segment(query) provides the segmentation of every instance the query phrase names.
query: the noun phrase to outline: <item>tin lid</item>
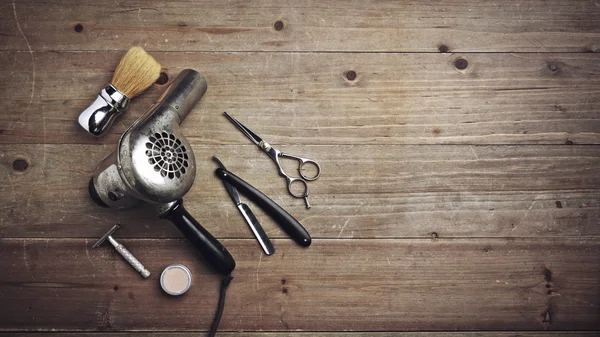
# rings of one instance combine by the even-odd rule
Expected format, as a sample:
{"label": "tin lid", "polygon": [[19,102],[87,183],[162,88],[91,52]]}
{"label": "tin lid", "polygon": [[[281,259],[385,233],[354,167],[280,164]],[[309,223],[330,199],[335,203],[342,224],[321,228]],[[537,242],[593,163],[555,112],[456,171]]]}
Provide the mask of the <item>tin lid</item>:
{"label": "tin lid", "polygon": [[190,271],[186,266],[179,264],[173,264],[165,268],[161,275],[160,279],[160,283],[161,287],[166,293],[174,296],[178,296],[183,294],[190,288],[192,281],[192,275]]}

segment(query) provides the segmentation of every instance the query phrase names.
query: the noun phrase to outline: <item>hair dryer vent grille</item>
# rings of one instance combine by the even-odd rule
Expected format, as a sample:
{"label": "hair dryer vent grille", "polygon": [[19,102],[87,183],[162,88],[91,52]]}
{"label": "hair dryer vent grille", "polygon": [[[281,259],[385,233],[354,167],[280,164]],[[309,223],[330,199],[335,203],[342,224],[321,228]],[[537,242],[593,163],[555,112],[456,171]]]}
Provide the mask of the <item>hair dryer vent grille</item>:
{"label": "hair dryer vent grille", "polygon": [[176,177],[178,178],[185,174],[188,167],[189,166],[187,150],[180,140],[178,139],[172,134],[165,132],[161,132],[149,137],[149,142],[146,143],[146,153],[149,163],[153,166],[154,170],[163,176],[172,179]]}

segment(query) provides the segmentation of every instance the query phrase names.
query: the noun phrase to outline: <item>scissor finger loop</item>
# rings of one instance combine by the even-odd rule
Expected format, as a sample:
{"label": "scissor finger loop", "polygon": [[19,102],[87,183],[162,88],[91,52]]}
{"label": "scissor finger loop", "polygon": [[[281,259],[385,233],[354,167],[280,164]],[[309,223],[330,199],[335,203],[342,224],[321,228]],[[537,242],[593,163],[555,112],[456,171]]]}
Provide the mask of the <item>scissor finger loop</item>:
{"label": "scissor finger loop", "polygon": [[[298,170],[300,175],[304,180],[309,181],[313,181],[319,178],[321,173],[321,168],[319,164],[315,161],[308,159],[304,159],[301,163]],[[303,167],[306,163],[307,164],[316,168],[316,173],[315,175],[311,177],[307,176],[303,173]]]}
{"label": "scissor finger loop", "polygon": [[[289,177],[286,177],[288,181],[288,190],[291,195],[297,198],[303,198],[308,196],[309,192],[309,188],[307,183],[304,179],[291,177],[287,176]],[[302,191],[297,189],[295,193],[293,186],[294,184],[298,185],[299,184],[303,185]]]}
{"label": "scissor finger loop", "polygon": [[[308,200],[309,192],[309,188],[307,183],[304,179],[300,178],[292,178],[288,176],[286,176],[286,178],[288,182],[288,190],[291,195],[296,198],[303,198],[305,202],[307,210],[308,209],[312,208]],[[303,185],[304,187],[304,193],[302,194],[295,193],[292,187],[293,183],[299,183]]]}
{"label": "scissor finger loop", "polygon": [[[321,167],[316,161],[309,159],[301,157],[280,152],[280,156],[288,158],[297,160],[299,162],[298,171],[299,175],[306,181],[313,181],[319,178],[321,173]],[[307,164],[316,168],[316,172],[313,176],[308,176],[303,173],[303,168],[305,164]]]}

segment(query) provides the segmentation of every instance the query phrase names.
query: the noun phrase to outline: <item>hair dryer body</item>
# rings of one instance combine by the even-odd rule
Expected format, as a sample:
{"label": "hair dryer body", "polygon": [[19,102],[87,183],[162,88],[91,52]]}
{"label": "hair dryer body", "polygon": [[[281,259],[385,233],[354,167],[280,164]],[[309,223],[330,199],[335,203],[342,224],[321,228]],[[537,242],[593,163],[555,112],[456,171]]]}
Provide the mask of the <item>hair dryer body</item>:
{"label": "hair dryer body", "polygon": [[207,90],[207,82],[201,74],[191,69],[185,69],[172,83],[146,113],[142,116],[121,136],[116,150],[101,161],[94,173],[89,185],[89,191],[93,200],[102,206],[120,209],[133,207],[141,202],[155,204],[159,216],[173,222],[180,230],[200,251],[210,265],[222,274],[229,274],[235,267],[235,262],[227,250],[184,209],[182,198],[192,186],[195,178],[196,169],[193,151],[187,140],[180,132],[180,124]]}

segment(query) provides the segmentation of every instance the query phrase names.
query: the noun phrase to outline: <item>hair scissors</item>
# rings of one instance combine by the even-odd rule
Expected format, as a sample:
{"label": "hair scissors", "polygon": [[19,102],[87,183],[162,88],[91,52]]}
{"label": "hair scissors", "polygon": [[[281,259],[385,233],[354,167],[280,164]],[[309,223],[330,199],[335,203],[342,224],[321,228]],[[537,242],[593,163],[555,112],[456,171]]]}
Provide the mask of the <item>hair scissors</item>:
{"label": "hair scissors", "polygon": [[[269,155],[269,156],[276,164],[280,175],[286,179],[288,186],[288,190],[291,195],[296,198],[303,198],[306,204],[306,208],[312,208],[308,200],[309,189],[307,182],[318,179],[321,173],[321,169],[319,164],[313,160],[285,153],[282,152],[276,149],[238,121],[225,112],[224,114],[235,126],[260,148]],[[299,177],[292,177],[285,173],[280,162],[280,158],[287,158],[297,160],[299,164],[298,169]],[[316,169],[316,174],[313,176],[307,176],[301,171],[305,164],[313,165]],[[303,193],[294,193],[292,186],[294,184],[301,184],[303,187]]]}

